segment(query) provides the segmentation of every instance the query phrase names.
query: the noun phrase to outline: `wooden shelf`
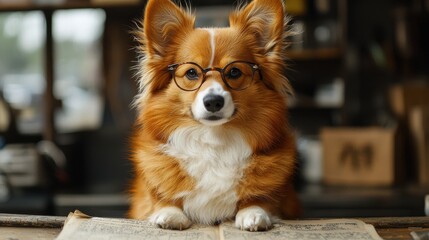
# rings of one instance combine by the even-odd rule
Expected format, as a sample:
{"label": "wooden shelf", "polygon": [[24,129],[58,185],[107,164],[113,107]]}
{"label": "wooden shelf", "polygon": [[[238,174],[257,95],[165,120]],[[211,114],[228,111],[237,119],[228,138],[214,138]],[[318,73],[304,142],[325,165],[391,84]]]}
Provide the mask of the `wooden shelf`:
{"label": "wooden shelf", "polygon": [[73,9],[96,8],[110,9],[111,8],[132,8],[136,7],[143,6],[143,1],[135,2],[121,2],[115,3],[111,2],[107,3],[96,3],[88,1],[79,1],[67,2],[69,1],[62,3],[50,3],[52,4],[45,3],[41,4],[33,3],[28,3],[24,2],[20,3],[0,3],[0,12],[25,11],[49,11],[56,10]]}
{"label": "wooden shelf", "polygon": [[288,50],[286,54],[287,58],[294,60],[315,60],[334,59],[338,59],[342,57],[344,51],[340,48],[323,48],[321,49],[314,49],[292,50]]}
{"label": "wooden shelf", "polygon": [[291,111],[292,109],[299,110],[305,109],[310,110],[314,110],[318,109],[323,110],[338,110],[342,108],[344,104],[328,104],[318,103],[317,101],[310,97],[304,96],[298,96],[297,94],[297,96],[288,102],[288,107]]}
{"label": "wooden shelf", "polygon": [[289,110],[318,110],[316,109],[323,110],[339,110],[344,106],[340,105],[331,105],[325,104],[327,105],[315,103],[295,103],[288,106]]}
{"label": "wooden shelf", "polygon": [[345,217],[349,218],[362,217],[377,217],[382,216],[386,217],[411,216],[424,216],[424,200],[427,193],[427,188],[423,186],[417,186],[411,183],[399,186],[383,187],[368,187],[334,186],[319,184],[313,184],[307,183],[298,191],[304,210],[304,218],[330,218]]}

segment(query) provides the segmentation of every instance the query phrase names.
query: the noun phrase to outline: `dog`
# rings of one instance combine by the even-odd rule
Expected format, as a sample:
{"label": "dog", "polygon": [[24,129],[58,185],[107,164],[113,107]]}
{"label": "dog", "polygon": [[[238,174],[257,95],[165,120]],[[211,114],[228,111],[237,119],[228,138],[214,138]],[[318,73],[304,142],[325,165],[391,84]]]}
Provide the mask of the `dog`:
{"label": "dog", "polygon": [[294,137],[287,120],[287,97],[292,90],[284,73],[286,65],[284,56],[287,43],[287,19],[282,0],[255,0],[233,11],[230,16],[230,26],[226,28],[194,28],[195,17],[189,12],[169,0],[148,0],[146,7],[143,22],[135,33],[141,58],[138,64],[140,91],[134,102],[138,112],[131,140],[131,159],[135,173],[130,192],[130,203],[129,218],[147,219],[158,227],[178,230],[187,229],[194,223],[211,225],[234,219],[236,227],[249,231],[268,230],[279,218],[294,218],[300,214],[299,202],[292,184],[292,177],[296,167],[295,156],[296,150]]}

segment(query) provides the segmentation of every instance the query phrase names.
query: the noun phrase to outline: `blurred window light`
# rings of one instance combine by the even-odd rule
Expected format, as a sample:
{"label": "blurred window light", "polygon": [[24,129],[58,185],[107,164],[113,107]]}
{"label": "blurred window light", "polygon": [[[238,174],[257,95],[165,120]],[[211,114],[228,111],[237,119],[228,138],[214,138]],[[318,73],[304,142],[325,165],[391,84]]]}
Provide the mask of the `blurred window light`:
{"label": "blurred window light", "polygon": [[[101,125],[103,106],[103,100],[101,92],[103,82],[102,65],[102,40],[105,18],[105,11],[97,9],[83,9],[79,10],[67,10],[55,11],[53,15],[54,61],[54,96],[62,101],[62,107],[56,111],[55,116],[56,129],[60,132],[67,132],[94,129]],[[45,90],[44,51],[46,40],[46,25],[43,13],[39,11],[30,11],[28,12],[20,12],[0,13],[0,94],[13,109],[19,132],[26,134],[37,134],[42,132],[43,122],[43,95]]]}
{"label": "blurred window light", "polygon": [[42,128],[43,120],[43,107],[42,102],[45,85],[43,74],[43,48],[45,41],[45,20],[42,12],[38,11],[32,11],[28,12],[0,13],[0,57],[0,93],[6,101],[14,110],[17,128],[23,134],[40,133]]}
{"label": "blurred window light", "polygon": [[102,120],[103,102],[101,91],[103,81],[102,66],[102,40],[105,18],[105,11],[97,9],[84,9],[80,10],[64,10],[55,12],[53,16],[53,34],[55,46],[55,77],[54,94],[56,98],[62,100],[62,108],[57,111],[55,117],[55,121],[58,131],[62,132],[66,132],[95,129],[100,126]]}
{"label": "blurred window light", "polygon": [[103,32],[103,27],[105,19],[105,13],[103,10],[95,9],[84,9],[82,10],[69,10],[57,11],[54,16],[54,20],[53,25],[54,30],[53,33],[56,41],[59,42],[72,41],[81,44],[90,44],[99,41],[102,36]]}
{"label": "blurred window light", "polygon": [[16,38],[19,49],[25,52],[32,52],[40,50],[43,46],[45,37],[45,23],[42,12],[35,11],[26,13],[20,12],[16,12],[4,15],[8,16],[4,20],[4,24],[3,33],[5,37],[10,38]]}
{"label": "blurred window light", "polygon": [[198,27],[225,27],[229,26],[229,13],[234,9],[230,6],[224,6],[220,5],[222,6],[199,7],[196,11],[196,21],[195,26]]}

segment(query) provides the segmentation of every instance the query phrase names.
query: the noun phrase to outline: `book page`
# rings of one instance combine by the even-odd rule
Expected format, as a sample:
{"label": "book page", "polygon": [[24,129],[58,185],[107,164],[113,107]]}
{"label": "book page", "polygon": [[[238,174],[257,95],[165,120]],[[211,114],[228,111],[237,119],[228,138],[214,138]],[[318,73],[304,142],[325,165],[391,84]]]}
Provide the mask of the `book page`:
{"label": "book page", "polygon": [[306,220],[282,221],[275,224],[273,228],[267,231],[257,232],[250,232],[237,229],[232,222],[223,223],[218,226],[207,226],[194,224],[191,228],[183,231],[161,229],[144,220],[90,217],[78,211],[69,215],[61,232],[57,240],[73,239],[80,240],[84,239],[95,240],[123,240],[143,239],[156,240],[218,240],[264,240],[268,239],[273,240],[287,239],[292,240],[312,240],[316,239],[335,240],[381,240],[377,233],[372,225],[366,224],[362,221],[353,219]]}
{"label": "book page", "polygon": [[219,239],[217,227],[209,226],[193,225],[190,229],[182,231],[161,229],[156,227],[147,221],[127,219],[90,217],[78,211],[69,215],[60,234],[56,239],[59,240],[80,240],[84,239],[93,240],[98,240],[102,239],[109,240],[138,240],[142,239],[155,240],[214,240]]}
{"label": "book page", "polygon": [[285,221],[281,221],[275,224],[271,230],[263,232],[252,232],[242,231],[236,228],[233,223],[225,223],[220,226],[220,230],[221,240],[246,240],[250,239],[255,240],[264,240],[268,239],[273,240],[281,240],[285,239],[292,240],[312,240],[317,239],[354,240],[383,240],[377,233],[372,225],[369,225],[359,220],[349,219],[331,219],[329,220],[307,220]]}

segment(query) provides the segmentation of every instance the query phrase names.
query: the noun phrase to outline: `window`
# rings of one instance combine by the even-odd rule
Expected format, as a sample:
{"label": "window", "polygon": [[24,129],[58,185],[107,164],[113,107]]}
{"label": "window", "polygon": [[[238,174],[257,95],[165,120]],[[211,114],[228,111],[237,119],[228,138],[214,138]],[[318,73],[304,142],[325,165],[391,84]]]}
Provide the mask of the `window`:
{"label": "window", "polygon": [[45,41],[45,23],[43,13],[36,11],[32,12],[27,12],[5,13],[0,14],[0,56],[0,93],[13,110],[16,118],[18,130],[23,133],[36,133],[41,131],[42,127],[42,100],[45,87],[45,83],[43,75],[43,48]]}
{"label": "window", "polygon": [[[56,127],[59,132],[69,132],[97,128],[100,124],[102,115],[103,103],[101,95],[102,81],[102,37],[105,18],[104,10],[92,9],[85,10],[70,10],[56,11],[53,16],[54,58],[54,71],[55,75],[54,88],[54,96],[61,101],[61,108],[56,109],[55,118]],[[45,88],[44,65],[44,53],[46,26],[43,13],[39,11],[25,12],[0,13],[0,80],[0,94],[13,110],[19,132],[23,134],[34,134],[41,133],[43,125],[43,96]]]}
{"label": "window", "polygon": [[55,55],[55,63],[54,67],[55,71],[54,96],[62,101],[62,108],[58,109],[55,115],[55,121],[58,131],[65,132],[97,128],[101,122],[103,107],[103,100],[100,92],[103,84],[102,64],[102,37],[105,18],[105,14],[103,10],[92,10],[72,10],[56,11],[53,17],[53,31]]}

